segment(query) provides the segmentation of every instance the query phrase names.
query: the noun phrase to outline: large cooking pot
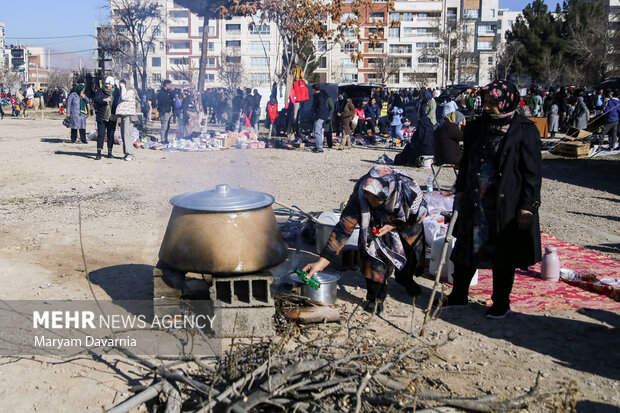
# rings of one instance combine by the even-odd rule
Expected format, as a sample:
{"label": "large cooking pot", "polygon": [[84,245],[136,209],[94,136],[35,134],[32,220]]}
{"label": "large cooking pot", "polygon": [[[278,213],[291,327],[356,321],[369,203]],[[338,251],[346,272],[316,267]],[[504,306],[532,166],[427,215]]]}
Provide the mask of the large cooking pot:
{"label": "large cooking pot", "polygon": [[275,199],[270,194],[231,188],[227,185],[217,185],[215,190],[183,194],[172,198],[170,202],[173,208],[166,232],[159,253],[159,259],[165,264],[180,271],[212,274],[249,273],[280,264],[287,258],[287,247],[281,235],[271,206]]}

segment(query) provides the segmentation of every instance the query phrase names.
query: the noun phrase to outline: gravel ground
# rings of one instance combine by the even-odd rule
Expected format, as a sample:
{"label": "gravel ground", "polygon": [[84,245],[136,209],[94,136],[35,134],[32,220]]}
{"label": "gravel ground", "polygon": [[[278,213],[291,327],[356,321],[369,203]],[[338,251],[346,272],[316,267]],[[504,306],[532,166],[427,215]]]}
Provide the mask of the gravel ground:
{"label": "gravel ground", "polygon": [[[3,218],[0,233],[0,264],[3,269],[1,299],[89,299],[92,294],[84,278],[79,233],[79,206],[81,210],[84,249],[89,270],[118,268],[118,275],[93,289],[100,298],[152,298],[149,270],[154,266],[171,210],[168,199],[182,192],[210,189],[223,182],[273,194],[278,201],[316,212],[338,207],[348,197],[355,180],[367,172],[385,151],[392,159],[398,150],[380,147],[356,148],[346,151],[327,150],[321,155],[307,150],[234,150],[194,153],[136,150],[136,162],[123,162],[121,147],[114,148],[116,158],[94,161],[95,143],[71,144],[59,119],[28,120],[6,117],[0,124],[0,208]],[[427,366],[427,372],[461,395],[478,396],[490,391],[506,398],[530,387],[538,370],[544,373],[543,390],[554,391],[575,379],[580,389],[579,412],[616,412],[620,403],[619,393],[618,312],[568,311],[518,316],[490,324],[483,317],[484,308],[477,305],[460,313],[443,315],[431,326],[431,338],[451,334],[455,339],[443,348],[442,355]],[[572,160],[546,155],[543,168],[544,175],[541,211],[541,229],[561,239],[619,259],[620,253],[619,203],[620,199],[620,166],[619,157]],[[128,396],[127,384],[114,369],[83,356],[68,364],[52,358],[4,359],[0,366],[0,380],[5,400],[0,411],[63,411],[108,408]],[[410,305],[398,287],[391,285],[385,320],[374,320],[372,326],[380,335],[399,335],[409,324]],[[340,286],[340,296],[347,310],[364,294],[360,276],[349,271]],[[430,175],[430,169],[402,168],[423,184]],[[417,306],[424,308],[430,282],[424,281],[424,291]],[[137,367],[122,360],[116,368],[127,373]],[[446,184],[452,177],[450,170],[443,175]]]}

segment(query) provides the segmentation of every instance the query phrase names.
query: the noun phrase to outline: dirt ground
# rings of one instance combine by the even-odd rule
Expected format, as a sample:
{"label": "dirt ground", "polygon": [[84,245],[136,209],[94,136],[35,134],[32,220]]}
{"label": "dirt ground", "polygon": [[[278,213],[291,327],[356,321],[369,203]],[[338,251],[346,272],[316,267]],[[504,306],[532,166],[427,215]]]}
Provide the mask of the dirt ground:
{"label": "dirt ground", "polygon": [[[362,176],[385,151],[392,159],[397,150],[374,147],[314,154],[307,150],[236,150],[196,153],[136,150],[136,162],[122,161],[122,147],[114,147],[114,159],[94,160],[95,144],[71,144],[67,132],[58,118],[39,120],[6,118],[0,122],[0,262],[2,286],[1,300],[39,300],[92,299],[91,291],[85,277],[80,246],[78,205],[81,209],[82,238],[87,266],[94,280],[93,290],[98,297],[109,299],[152,299],[152,271],[171,210],[168,200],[179,193],[211,189],[218,183],[243,184],[249,189],[271,193],[280,202],[316,212],[338,207],[349,196],[354,180]],[[464,311],[443,312],[429,329],[431,340],[449,336],[453,339],[441,349],[441,356],[426,365],[424,374],[444,383],[447,388],[462,396],[478,396],[491,392],[502,398],[513,397],[530,389],[539,370],[543,374],[542,391],[556,392],[574,379],[579,387],[578,412],[620,412],[619,312],[587,310],[512,315],[503,321],[485,320],[483,306],[473,305]],[[58,412],[108,409],[131,395],[128,389],[144,371],[134,363],[111,355],[97,361],[85,355],[66,359],[48,357],[0,358],[0,411],[35,411]],[[603,253],[616,259],[620,258],[620,158],[571,160],[545,156],[541,211],[541,229],[566,241]],[[384,319],[374,318],[370,327],[382,338],[400,337],[409,330],[411,306],[403,291],[392,282]],[[339,287],[339,300],[348,311],[365,295],[360,274],[344,271]],[[420,324],[433,283],[423,279],[423,293],[416,301],[415,323]],[[424,183],[431,170],[403,168]],[[551,411],[539,406],[529,411]],[[91,118],[88,130],[95,129]],[[444,181],[452,179],[447,171]],[[306,260],[315,258],[308,252]]]}

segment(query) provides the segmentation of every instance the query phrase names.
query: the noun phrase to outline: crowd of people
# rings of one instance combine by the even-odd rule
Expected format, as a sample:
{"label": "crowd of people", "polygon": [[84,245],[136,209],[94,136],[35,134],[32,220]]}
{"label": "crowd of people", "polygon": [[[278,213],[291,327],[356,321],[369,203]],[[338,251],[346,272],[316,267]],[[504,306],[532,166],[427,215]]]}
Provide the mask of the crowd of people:
{"label": "crowd of people", "polygon": [[5,113],[2,106],[9,106],[11,109],[11,115],[18,118],[25,108],[26,108],[32,105],[28,102],[33,99],[38,98],[42,99],[42,106],[53,108],[58,108],[63,105],[68,94],[63,90],[59,88],[55,88],[51,90],[45,89],[37,89],[36,92],[33,84],[28,84],[25,89],[20,87],[17,92],[13,93],[9,91],[0,90],[0,115],[3,120]]}

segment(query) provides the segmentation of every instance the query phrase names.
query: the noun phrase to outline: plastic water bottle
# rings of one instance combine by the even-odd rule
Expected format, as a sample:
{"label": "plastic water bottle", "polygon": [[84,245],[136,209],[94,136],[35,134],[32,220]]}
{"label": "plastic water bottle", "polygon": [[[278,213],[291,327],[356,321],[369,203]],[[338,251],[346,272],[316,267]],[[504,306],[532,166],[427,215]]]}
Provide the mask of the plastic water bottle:
{"label": "plastic water bottle", "polygon": [[294,271],[302,281],[311,287],[312,289],[316,290],[321,286],[320,282],[312,278],[308,278],[308,273],[299,269],[294,269]]}
{"label": "plastic water bottle", "polygon": [[428,177],[427,182],[427,193],[432,193],[433,191],[433,181],[432,177]]}

